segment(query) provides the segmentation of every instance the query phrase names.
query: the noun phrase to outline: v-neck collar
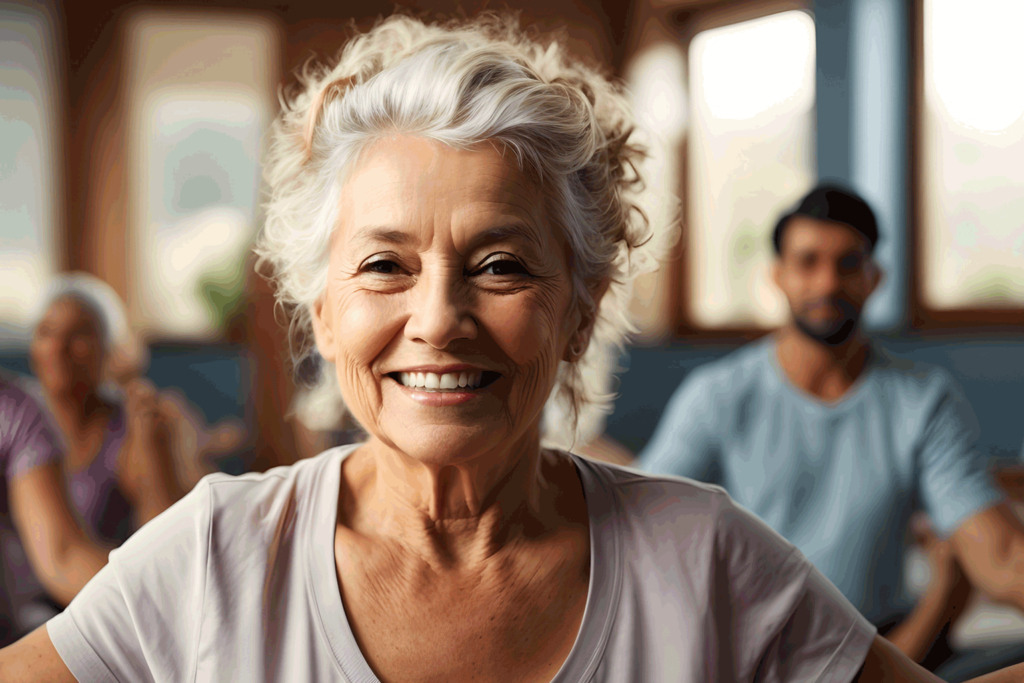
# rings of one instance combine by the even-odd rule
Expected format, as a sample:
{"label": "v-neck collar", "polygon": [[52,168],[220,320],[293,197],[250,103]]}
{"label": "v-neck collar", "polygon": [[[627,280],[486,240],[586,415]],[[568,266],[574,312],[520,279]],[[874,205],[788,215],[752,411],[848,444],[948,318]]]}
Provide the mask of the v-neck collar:
{"label": "v-neck collar", "polygon": [[[622,579],[622,560],[617,527],[620,517],[610,485],[587,460],[571,455],[580,478],[587,506],[590,546],[590,573],[587,600],[579,631],[570,653],[551,683],[582,683],[591,679],[600,664],[609,637],[620,595]],[[342,461],[361,444],[353,444],[335,449],[325,464],[327,471],[321,480],[312,509],[318,512],[306,548],[310,588],[319,627],[344,678],[351,683],[380,683],[359,649],[342,602],[335,564],[335,541]]]}

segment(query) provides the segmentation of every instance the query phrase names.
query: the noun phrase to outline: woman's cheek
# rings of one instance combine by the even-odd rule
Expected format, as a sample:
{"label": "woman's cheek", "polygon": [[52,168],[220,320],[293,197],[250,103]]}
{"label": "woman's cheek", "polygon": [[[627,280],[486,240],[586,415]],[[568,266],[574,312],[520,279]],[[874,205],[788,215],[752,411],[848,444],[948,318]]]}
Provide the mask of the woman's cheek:
{"label": "woman's cheek", "polygon": [[397,307],[391,296],[370,292],[356,291],[337,297],[334,335],[336,344],[341,356],[357,359],[368,364],[372,362],[395,336],[395,327],[398,322]]}
{"label": "woman's cheek", "polygon": [[557,351],[553,348],[559,344],[558,334],[561,324],[560,308],[557,294],[541,290],[497,299],[488,315],[494,335],[510,359],[518,365],[530,364]]}
{"label": "woman's cheek", "polygon": [[44,371],[48,370],[58,364],[62,361],[59,351],[59,344],[53,340],[40,340],[38,343],[33,345],[31,353],[38,367]]}
{"label": "woman's cheek", "polygon": [[338,298],[335,318],[338,322],[334,329],[335,343],[338,351],[336,364],[344,400],[355,415],[363,420],[376,413],[381,400],[380,383],[373,370],[373,364],[401,330],[398,304],[388,296],[375,293],[355,292]]}

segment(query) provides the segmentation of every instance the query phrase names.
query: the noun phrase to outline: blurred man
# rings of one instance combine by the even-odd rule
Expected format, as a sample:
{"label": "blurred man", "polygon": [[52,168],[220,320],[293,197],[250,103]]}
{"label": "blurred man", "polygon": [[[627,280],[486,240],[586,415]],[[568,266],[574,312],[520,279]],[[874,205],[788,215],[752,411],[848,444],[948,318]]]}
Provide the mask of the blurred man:
{"label": "blurred man", "polygon": [[[1024,537],[973,446],[977,430],[975,417],[959,388],[945,370],[893,359],[863,336],[859,323],[865,303],[883,276],[871,256],[879,235],[874,214],[862,199],[837,187],[818,187],[777,223],[772,237],[777,256],[772,277],[786,297],[792,314],[789,323],[769,337],[693,372],[673,396],[655,434],[638,461],[644,469],[698,479],[721,485],[801,550],[854,604],[909,656],[932,666],[950,657],[940,636],[958,615],[970,589],[963,576],[996,599],[1024,608]],[[903,565],[911,516],[923,506],[932,524],[915,520],[914,531],[933,561],[930,589],[914,607],[906,595]]]}

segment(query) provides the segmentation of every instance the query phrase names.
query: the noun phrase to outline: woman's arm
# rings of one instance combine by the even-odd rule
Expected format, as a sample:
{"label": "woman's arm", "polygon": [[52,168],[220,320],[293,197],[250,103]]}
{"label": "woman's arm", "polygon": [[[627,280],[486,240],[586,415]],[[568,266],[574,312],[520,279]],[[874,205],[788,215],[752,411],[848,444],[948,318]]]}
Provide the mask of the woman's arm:
{"label": "woman's arm", "polygon": [[[876,636],[862,668],[852,683],[942,683],[942,679],[927,671],[909,659],[891,643],[881,637]],[[970,681],[967,683],[1022,683],[1024,679],[1024,664],[1019,664]]]}
{"label": "woman's arm", "polygon": [[952,627],[961,616],[972,591],[971,585],[962,572],[953,543],[937,536],[926,517],[920,516],[911,520],[911,528],[919,546],[928,556],[931,577],[926,591],[917,603],[910,616],[885,637],[913,661],[920,662],[927,653],[929,648],[947,624]]}
{"label": "woman's arm", "polygon": [[1024,664],[1018,664],[984,676],[972,680],[967,683],[1021,683],[1024,679]]}
{"label": "woman's arm", "polygon": [[45,625],[38,628],[27,636],[0,651],[0,681],[7,683],[78,683],[59,655],[52,643]]}
{"label": "woman's arm", "polygon": [[876,636],[860,671],[854,679],[853,683],[942,683],[940,679],[912,661],[890,642],[880,636]]}
{"label": "woman's arm", "polygon": [[78,592],[107,562],[109,548],[104,548],[90,538],[78,523],[67,498],[60,464],[52,463],[30,469],[8,482],[10,506],[13,521],[35,573],[51,596],[63,605],[67,605]]}

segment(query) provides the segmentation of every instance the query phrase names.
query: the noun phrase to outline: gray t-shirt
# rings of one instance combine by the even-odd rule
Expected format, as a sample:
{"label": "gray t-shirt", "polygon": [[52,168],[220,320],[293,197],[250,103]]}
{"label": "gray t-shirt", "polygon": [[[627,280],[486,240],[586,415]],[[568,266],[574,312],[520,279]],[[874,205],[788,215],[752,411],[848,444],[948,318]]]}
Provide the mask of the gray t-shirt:
{"label": "gray t-shirt", "polygon": [[[237,477],[210,474],[183,499],[131,537],[61,615],[48,622],[48,632],[57,651],[79,681],[257,681],[377,683],[346,621],[335,568],[334,543],[341,462],[356,446],[344,446],[289,467]],[[588,504],[591,545],[590,586],[583,620],[574,645],[555,682],[638,683],[735,681],[848,683],[861,667],[876,631],[794,547],[736,504],[719,488],[671,477],[655,477],[573,456]]]}

